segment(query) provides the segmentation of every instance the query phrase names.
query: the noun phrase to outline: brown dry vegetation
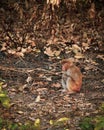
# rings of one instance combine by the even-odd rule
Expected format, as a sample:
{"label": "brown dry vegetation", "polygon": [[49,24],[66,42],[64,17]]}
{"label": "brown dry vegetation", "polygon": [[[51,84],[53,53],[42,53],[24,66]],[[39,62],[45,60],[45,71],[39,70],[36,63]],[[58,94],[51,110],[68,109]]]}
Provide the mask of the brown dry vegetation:
{"label": "brown dry vegetation", "polygon": [[[55,6],[54,10],[48,5],[43,1],[33,1],[31,0],[25,4],[24,1],[16,2],[7,2],[1,1],[0,10],[0,76],[0,80],[4,82],[3,89],[7,91],[11,101],[11,106],[9,109],[5,109],[0,103],[0,117],[10,120],[14,122],[19,122],[23,123],[29,120],[34,122],[37,118],[41,119],[42,130],[48,129],[53,130],[66,128],[72,130],[79,130],[78,124],[81,119],[86,116],[94,117],[95,116],[104,114],[99,112],[99,106],[103,103],[104,99],[104,8],[103,3],[98,2],[93,5],[89,2],[84,4],[76,4],[61,2],[59,7]],[[61,92],[62,89],[61,84],[61,66],[60,61],[65,58],[70,58],[70,56],[74,58],[78,67],[80,67],[83,75],[83,84],[80,93],[69,95]],[[50,128],[49,121],[59,119],[63,117],[67,117],[71,120],[61,128]]]}

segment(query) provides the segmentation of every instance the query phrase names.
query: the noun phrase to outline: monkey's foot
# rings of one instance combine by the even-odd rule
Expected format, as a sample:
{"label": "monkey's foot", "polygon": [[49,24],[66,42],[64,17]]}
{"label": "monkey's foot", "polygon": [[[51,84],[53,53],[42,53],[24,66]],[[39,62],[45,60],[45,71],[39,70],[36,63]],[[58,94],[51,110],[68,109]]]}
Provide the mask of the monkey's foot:
{"label": "monkey's foot", "polygon": [[75,92],[74,91],[70,91],[66,89],[61,89],[63,90],[59,90],[63,93],[68,94],[74,94]]}

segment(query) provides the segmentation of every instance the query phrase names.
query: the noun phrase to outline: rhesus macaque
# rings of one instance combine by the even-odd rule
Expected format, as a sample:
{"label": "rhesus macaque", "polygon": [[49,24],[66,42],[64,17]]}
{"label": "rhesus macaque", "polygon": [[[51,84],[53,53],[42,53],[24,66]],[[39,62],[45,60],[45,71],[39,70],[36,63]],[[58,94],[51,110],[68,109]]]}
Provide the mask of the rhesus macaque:
{"label": "rhesus macaque", "polygon": [[80,69],[76,66],[74,64],[72,61],[73,60],[68,59],[64,59],[63,61],[62,59],[62,85],[64,89],[64,90],[68,90],[70,94],[71,93],[72,93],[80,91],[82,83],[82,75]]}

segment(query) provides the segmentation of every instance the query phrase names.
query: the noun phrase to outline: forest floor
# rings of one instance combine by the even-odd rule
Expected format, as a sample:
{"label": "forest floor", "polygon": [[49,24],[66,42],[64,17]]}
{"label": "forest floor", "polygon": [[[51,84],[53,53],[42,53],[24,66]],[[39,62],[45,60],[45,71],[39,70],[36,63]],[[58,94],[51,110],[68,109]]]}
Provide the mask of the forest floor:
{"label": "forest floor", "polygon": [[[41,16],[45,19],[40,19],[41,17],[38,13],[39,17],[37,18],[33,12],[30,22],[27,15],[27,21],[23,21],[18,18],[20,17],[13,17],[16,15],[10,9],[2,8],[0,11],[0,16],[3,12],[0,22],[0,44],[1,48],[0,57],[0,82],[4,81],[3,89],[7,91],[10,98],[11,106],[9,109],[4,108],[0,103],[0,117],[19,123],[24,123],[29,120],[34,121],[39,118],[41,120],[42,130],[60,130],[66,128],[72,130],[80,130],[79,125],[79,121],[84,117],[92,117],[104,114],[99,112],[99,107],[104,101],[104,36],[104,20],[101,16],[99,19],[101,20],[94,19],[94,24],[93,20],[85,19],[84,11],[82,14],[73,11],[72,16],[68,16],[67,12],[65,16],[62,14],[63,17],[58,18],[53,15],[53,19],[49,17],[50,15],[47,11]],[[76,62],[76,65],[80,68],[83,75],[83,84],[80,92],[72,94],[66,94],[62,92],[61,77],[61,65],[60,61],[65,58],[74,58]],[[49,121],[52,120],[57,120],[64,117],[71,119],[65,126],[55,128],[50,126]],[[102,15],[102,11],[100,16],[104,15],[104,10]],[[42,11],[39,13],[42,14]],[[37,19],[36,21],[33,19]]]}

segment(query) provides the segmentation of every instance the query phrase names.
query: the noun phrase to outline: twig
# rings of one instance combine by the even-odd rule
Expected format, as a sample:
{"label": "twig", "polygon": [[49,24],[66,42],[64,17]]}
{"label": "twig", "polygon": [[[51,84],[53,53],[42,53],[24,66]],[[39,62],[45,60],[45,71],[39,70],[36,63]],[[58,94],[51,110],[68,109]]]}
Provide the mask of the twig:
{"label": "twig", "polygon": [[52,72],[49,70],[44,69],[40,68],[33,69],[29,68],[15,68],[11,67],[13,68],[10,67],[0,66],[0,70],[2,70],[7,71],[5,70],[18,72],[26,73],[30,73],[34,71],[41,71],[46,72],[51,74],[58,75],[62,73],[63,72]]}

